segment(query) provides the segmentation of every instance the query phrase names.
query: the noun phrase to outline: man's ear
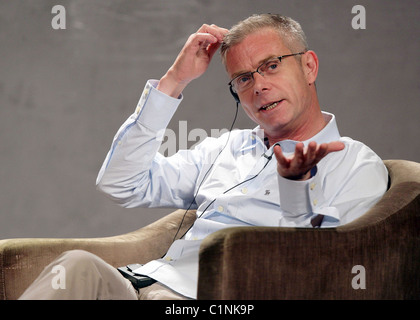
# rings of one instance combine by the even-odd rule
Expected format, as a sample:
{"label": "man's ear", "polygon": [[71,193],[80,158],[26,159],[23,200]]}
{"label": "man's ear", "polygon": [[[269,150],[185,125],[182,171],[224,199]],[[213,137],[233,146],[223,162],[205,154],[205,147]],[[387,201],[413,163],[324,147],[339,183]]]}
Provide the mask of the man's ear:
{"label": "man's ear", "polygon": [[314,84],[317,77],[317,76],[319,68],[319,61],[317,56],[315,52],[311,50],[309,50],[303,55],[302,60],[302,67],[306,78],[308,82],[308,84]]}

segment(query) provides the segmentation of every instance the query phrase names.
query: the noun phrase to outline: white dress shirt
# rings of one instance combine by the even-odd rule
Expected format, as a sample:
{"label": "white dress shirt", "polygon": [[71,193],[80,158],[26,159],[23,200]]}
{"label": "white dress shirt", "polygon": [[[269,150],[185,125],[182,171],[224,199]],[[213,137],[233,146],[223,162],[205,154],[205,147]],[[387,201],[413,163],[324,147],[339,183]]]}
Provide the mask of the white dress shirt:
{"label": "white dress shirt", "polygon": [[[190,150],[180,150],[173,156],[165,157],[158,152],[166,128],[182,99],[174,99],[155,89],[158,81],[149,79],[135,111],[119,129],[98,175],[97,187],[116,202],[126,207],[156,207],[185,208],[197,209],[197,220],[182,240],[175,241],[164,258],[147,263],[138,272],[149,276],[187,297],[196,298],[198,274],[198,253],[201,240],[214,231],[233,226],[267,226],[312,227],[311,220],[319,214],[325,215],[321,227],[333,227],[347,223],[359,217],[381,198],[386,190],[388,175],[382,160],[369,148],[362,143],[339,135],[334,115],[322,112],[328,124],[317,134],[303,143],[307,145],[311,140],[320,143],[340,140],[345,144],[344,150],[329,154],[319,162],[312,177],[305,181],[295,181],[283,178],[277,172],[277,163],[271,146],[268,150],[263,140],[263,132],[258,127],[252,130],[234,130],[217,138],[207,138]],[[286,140],[279,143],[284,153],[293,153],[297,141]]]}

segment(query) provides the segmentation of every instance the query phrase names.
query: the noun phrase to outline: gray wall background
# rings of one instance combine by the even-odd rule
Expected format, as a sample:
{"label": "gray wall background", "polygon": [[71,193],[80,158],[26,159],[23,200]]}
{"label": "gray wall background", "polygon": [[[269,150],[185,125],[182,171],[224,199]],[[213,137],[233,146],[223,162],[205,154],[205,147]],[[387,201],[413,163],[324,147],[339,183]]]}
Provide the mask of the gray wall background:
{"label": "gray wall background", "polygon": [[[407,0],[356,1],[270,0],[152,0],[37,0],[0,0],[0,238],[29,237],[91,237],[115,235],[137,229],[172,211],[172,209],[121,209],[94,189],[96,176],[117,129],[133,111],[147,79],[161,77],[172,63],[188,36],[205,23],[214,23],[228,28],[238,21],[254,13],[269,12],[289,15],[299,21],[306,32],[311,48],[317,52],[320,60],[320,70],[317,85],[323,109],[336,114],[341,133],[364,142],[385,159],[404,159],[420,161],[419,139],[420,69],[420,2]],[[186,89],[184,101],[169,127],[177,133],[179,121],[187,121],[188,129],[203,128],[210,135],[210,129],[229,128],[235,109],[226,84],[228,80],[219,58],[215,57],[208,72]],[[60,3],[66,8],[67,30],[55,30],[51,27],[52,7]],[[352,30],[352,7],[358,4],[365,5],[367,25],[366,30]],[[241,111],[235,128],[255,127]]]}

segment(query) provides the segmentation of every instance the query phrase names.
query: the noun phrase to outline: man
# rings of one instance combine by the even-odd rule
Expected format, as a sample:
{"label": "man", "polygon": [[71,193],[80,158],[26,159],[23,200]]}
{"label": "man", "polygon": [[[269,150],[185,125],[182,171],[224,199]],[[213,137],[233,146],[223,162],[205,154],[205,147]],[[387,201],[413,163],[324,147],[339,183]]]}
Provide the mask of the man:
{"label": "man", "polygon": [[[333,227],[347,223],[359,217],[378,201],[385,191],[387,183],[387,171],[378,156],[362,143],[339,136],[334,115],[321,111],[315,85],[319,65],[317,55],[307,47],[305,36],[298,23],[289,18],[270,14],[253,16],[239,23],[229,31],[214,25],[203,25],[196,34],[191,35],[172,66],[160,80],[148,82],[134,114],[119,129],[97,178],[98,188],[119,204],[128,207],[162,207],[197,208],[197,220],[182,240],[175,241],[164,258],[149,262],[137,271],[156,279],[157,283],[139,291],[140,298],[196,298],[199,247],[203,239],[212,232],[226,227],[251,225],[305,227]],[[192,150],[182,150],[173,156],[165,158],[158,153],[162,134],[181,101],[184,88],[205,72],[213,56],[220,47],[223,61],[231,80],[229,87],[235,99],[259,126],[253,130],[234,130],[217,138],[208,138]],[[81,292],[88,293],[84,298],[137,298],[136,293],[115,270],[97,257],[81,251],[70,251],[54,262],[65,265],[75,289],[69,291],[67,298],[81,298]],[[21,298],[38,298],[36,288],[49,281],[47,270]]]}

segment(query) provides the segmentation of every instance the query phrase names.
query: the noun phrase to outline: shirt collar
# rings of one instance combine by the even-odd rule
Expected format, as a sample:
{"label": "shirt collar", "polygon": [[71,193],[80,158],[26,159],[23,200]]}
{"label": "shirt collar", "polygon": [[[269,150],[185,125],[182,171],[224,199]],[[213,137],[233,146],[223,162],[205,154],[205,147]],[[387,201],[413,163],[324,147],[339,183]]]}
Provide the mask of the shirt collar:
{"label": "shirt collar", "polygon": [[[319,144],[323,143],[327,143],[339,140],[341,137],[338,130],[336,119],[334,114],[322,111],[322,113],[324,118],[327,123],[325,127],[315,135],[308,140],[302,141],[306,147],[309,143],[309,142],[314,141]],[[247,150],[253,149],[259,144],[265,145],[264,142],[264,130],[258,126],[250,131],[248,139],[246,139],[239,149],[240,152],[243,152]],[[278,143],[282,147],[283,152],[288,153],[293,153],[295,149],[295,145],[300,141],[290,140],[283,140]]]}

